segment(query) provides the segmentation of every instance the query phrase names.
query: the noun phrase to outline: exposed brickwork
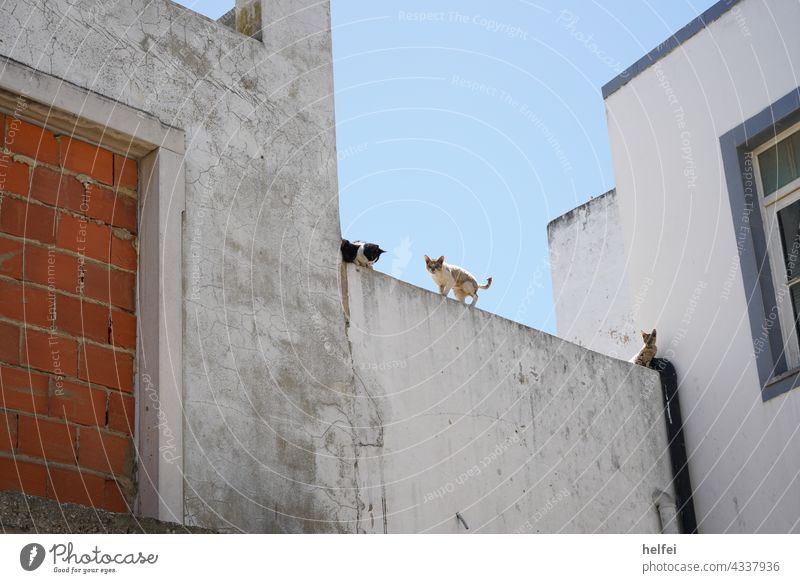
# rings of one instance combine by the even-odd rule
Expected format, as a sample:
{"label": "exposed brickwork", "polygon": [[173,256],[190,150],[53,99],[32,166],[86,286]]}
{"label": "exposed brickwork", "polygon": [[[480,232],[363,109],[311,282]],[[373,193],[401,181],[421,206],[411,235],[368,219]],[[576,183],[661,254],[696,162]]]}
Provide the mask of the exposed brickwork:
{"label": "exposed brickwork", "polygon": [[105,425],[108,395],[106,391],[75,383],[64,381],[63,390],[53,394],[50,400],[49,409],[50,416],[59,417],[77,424],[101,427]]}
{"label": "exposed brickwork", "polygon": [[27,195],[29,188],[29,175],[30,167],[26,164],[16,161],[9,155],[5,153],[0,153],[0,189],[5,191],[23,196]]}
{"label": "exposed brickwork", "polygon": [[45,465],[22,460],[16,460],[6,457],[0,457],[0,491],[5,490],[21,491],[30,495],[43,496],[46,494],[47,484],[47,473]]}
{"label": "exposed brickwork", "polygon": [[34,414],[47,414],[49,405],[49,379],[48,375],[40,373],[27,369],[16,368],[7,366],[0,366],[0,386],[2,386],[2,401],[0,405],[3,409],[19,411]]}
{"label": "exposed brickwork", "polygon": [[112,392],[109,396],[108,409],[108,427],[116,431],[132,435],[134,431],[135,407],[135,401],[132,396]]}
{"label": "exposed brickwork", "polygon": [[53,133],[35,125],[30,124],[20,119],[12,117],[6,117],[6,123],[5,140],[4,144],[7,150],[27,156],[43,162],[55,165],[59,165],[59,146]]}
{"label": "exposed brickwork", "polygon": [[0,451],[12,451],[17,442],[17,415],[9,412],[0,412]]}
{"label": "exposed brickwork", "polygon": [[130,197],[118,196],[117,191],[107,188],[90,185],[87,189],[88,208],[87,212],[88,216],[114,226],[126,229],[132,233],[137,233],[137,202]]}
{"label": "exposed brickwork", "polygon": [[74,464],[76,459],[77,441],[77,428],[72,425],[61,420],[45,418],[41,416],[26,416],[20,415],[18,419],[18,435],[17,452],[28,456],[47,459],[47,461],[60,462],[67,464]]}
{"label": "exposed brickwork", "polygon": [[0,490],[13,490],[118,512],[129,510],[133,489],[135,401],[132,397],[136,338],[135,285],[138,262],[137,211],[138,162],[90,143],[53,132],[4,111],[0,114]]}
{"label": "exposed brickwork", "polygon": [[93,469],[107,473],[122,475],[131,471],[132,467],[132,443],[130,438],[118,436],[98,429],[81,428],[81,441],[78,459],[81,467]]}
{"label": "exposed brickwork", "polygon": [[0,232],[46,244],[54,243],[56,239],[56,230],[58,214],[54,208],[36,205],[29,205],[26,201],[10,197],[4,197],[2,204],[2,214],[0,214]]}
{"label": "exposed brickwork", "polygon": [[61,162],[64,168],[78,173],[87,174],[99,181],[109,185],[113,183],[114,172],[113,163],[113,153],[104,149],[70,137],[62,136],[59,140],[61,155]]}
{"label": "exposed brickwork", "polygon": [[48,488],[48,497],[54,498],[62,502],[70,502],[88,506],[105,508],[104,500],[105,494],[105,481],[102,477],[92,473],[84,472],[76,469],[52,468],[49,473]]}
{"label": "exposed brickwork", "polygon": [[22,275],[22,253],[23,249],[21,241],[6,239],[0,239],[0,275],[4,275],[16,279],[20,279]]}
{"label": "exposed brickwork", "polygon": [[136,163],[120,155],[114,154],[114,182],[115,186],[120,186],[134,190],[138,188],[138,168]]}
{"label": "exposed brickwork", "polygon": [[119,389],[130,393],[133,392],[133,357],[131,353],[112,350],[92,344],[87,343],[82,346],[79,361],[79,378]]}
{"label": "exposed brickwork", "polygon": [[19,364],[19,359],[20,329],[12,324],[4,322],[0,322],[0,359],[11,364]]}

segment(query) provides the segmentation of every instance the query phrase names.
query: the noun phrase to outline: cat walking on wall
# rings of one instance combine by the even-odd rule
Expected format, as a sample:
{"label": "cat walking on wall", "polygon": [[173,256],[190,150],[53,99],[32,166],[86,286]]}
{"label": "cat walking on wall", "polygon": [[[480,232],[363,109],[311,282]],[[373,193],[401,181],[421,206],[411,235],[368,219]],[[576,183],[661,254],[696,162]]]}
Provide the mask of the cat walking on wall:
{"label": "cat walking on wall", "polygon": [[478,284],[477,279],[469,272],[463,268],[445,263],[443,255],[436,260],[432,260],[429,256],[424,255],[426,267],[439,289],[439,294],[447,296],[452,289],[458,301],[465,303],[466,297],[472,297],[470,307],[475,306],[478,300],[477,289],[489,289],[492,282],[492,277],[488,277],[485,284]]}

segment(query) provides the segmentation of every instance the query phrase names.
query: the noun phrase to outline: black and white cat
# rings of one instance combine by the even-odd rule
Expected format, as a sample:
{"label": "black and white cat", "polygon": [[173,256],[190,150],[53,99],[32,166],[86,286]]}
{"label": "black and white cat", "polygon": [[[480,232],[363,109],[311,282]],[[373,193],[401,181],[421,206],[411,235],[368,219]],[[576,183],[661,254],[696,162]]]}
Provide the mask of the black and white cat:
{"label": "black and white cat", "polygon": [[359,266],[371,269],[374,263],[378,261],[381,255],[386,252],[376,244],[359,241],[350,242],[348,239],[342,239],[341,248],[342,257],[344,262],[353,263]]}

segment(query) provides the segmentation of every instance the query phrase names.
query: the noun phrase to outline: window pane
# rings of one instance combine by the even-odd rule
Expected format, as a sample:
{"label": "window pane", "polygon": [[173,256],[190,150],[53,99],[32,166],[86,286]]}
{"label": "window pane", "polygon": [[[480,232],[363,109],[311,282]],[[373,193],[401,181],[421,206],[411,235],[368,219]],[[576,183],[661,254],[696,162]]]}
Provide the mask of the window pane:
{"label": "window pane", "polygon": [[800,176],[800,131],[795,133],[779,142],[774,146],[760,154],[758,158],[762,183],[765,197]]}
{"label": "window pane", "polygon": [[790,295],[792,303],[795,326],[796,332],[800,338],[800,326],[798,320],[798,314],[800,314],[800,284],[795,284],[794,286],[790,286]]}
{"label": "window pane", "polygon": [[800,201],[798,201],[778,211],[778,219],[783,250],[783,254],[786,267],[787,277],[790,281],[793,277],[800,275]]}

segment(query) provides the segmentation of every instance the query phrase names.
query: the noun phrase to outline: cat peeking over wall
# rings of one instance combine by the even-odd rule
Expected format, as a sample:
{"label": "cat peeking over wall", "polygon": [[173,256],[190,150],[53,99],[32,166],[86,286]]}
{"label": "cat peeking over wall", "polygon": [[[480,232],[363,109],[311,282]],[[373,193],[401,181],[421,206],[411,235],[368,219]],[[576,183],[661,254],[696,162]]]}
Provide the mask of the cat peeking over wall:
{"label": "cat peeking over wall", "polygon": [[387,251],[380,248],[379,245],[362,241],[357,241],[351,242],[346,239],[342,239],[340,248],[344,262],[353,263],[359,266],[372,269],[374,263],[378,261],[381,255]]}
{"label": "cat peeking over wall", "polygon": [[640,366],[649,367],[653,359],[656,355],[657,350],[656,341],[656,329],[653,329],[651,333],[640,331],[644,342],[644,345],[637,355],[632,360],[632,362]]}

